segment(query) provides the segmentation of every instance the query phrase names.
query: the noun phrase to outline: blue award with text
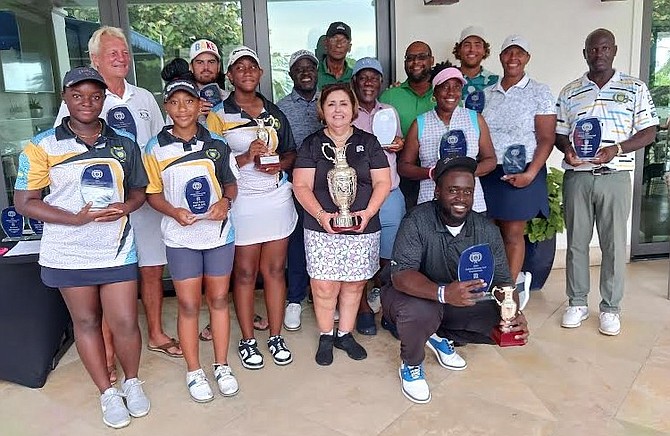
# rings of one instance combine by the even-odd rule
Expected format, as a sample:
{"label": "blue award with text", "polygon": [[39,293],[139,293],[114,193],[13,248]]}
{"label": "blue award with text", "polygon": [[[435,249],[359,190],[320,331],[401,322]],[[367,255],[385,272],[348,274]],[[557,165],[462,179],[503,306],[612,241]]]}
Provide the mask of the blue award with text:
{"label": "blue award with text", "polygon": [[206,85],[200,89],[200,97],[203,98],[212,104],[212,108],[218,104],[222,102],[221,96],[218,85],[215,82],[210,84]]}
{"label": "blue award with text", "polygon": [[502,166],[504,174],[516,174],[521,173],[525,170],[526,162],[526,149],[524,145],[519,144],[515,144],[506,148],[503,158]]}
{"label": "blue award with text", "polygon": [[[114,128],[126,131],[126,132],[130,133],[137,138],[137,129],[135,121],[129,109],[124,106],[117,106],[108,111],[106,119],[108,125]],[[139,113],[140,117],[144,116],[149,117],[149,112],[145,110],[140,110]]]}
{"label": "blue award with text", "polygon": [[584,161],[592,161],[595,157],[601,144],[602,132],[599,120],[595,117],[589,117],[577,121],[573,132],[573,144],[578,158]]}
{"label": "blue award with text", "polygon": [[30,218],[28,220],[28,224],[30,228],[34,233],[36,235],[42,235],[43,231],[44,222],[41,221],[36,219]]}
{"label": "blue award with text", "polygon": [[102,209],[108,207],[112,202],[115,192],[114,185],[114,181],[111,168],[108,164],[95,164],[87,166],[83,171],[80,182],[80,189],[84,203],[92,203],[91,209]]}
{"label": "blue award with text", "polygon": [[450,130],[443,135],[440,141],[439,152],[439,160],[446,158],[451,158],[466,156],[467,150],[467,141],[464,132],[461,130]]}
{"label": "blue award with text", "polygon": [[491,283],[493,279],[495,263],[492,251],[489,244],[480,244],[469,247],[461,253],[458,266],[458,277],[459,281],[464,281],[482,279],[487,285],[476,292],[486,292],[490,289]]}
{"label": "blue award with text", "polygon": [[210,184],[207,178],[203,176],[199,176],[188,181],[185,188],[185,196],[188,207],[191,212],[196,215],[196,219],[202,219],[207,217],[205,215],[208,211],[210,206],[211,190]]}
{"label": "blue award with text", "polygon": [[2,210],[0,217],[0,224],[4,233],[7,237],[3,241],[17,240],[21,238],[23,233],[24,223],[23,216],[19,214],[13,206],[11,206]]}
{"label": "blue award with text", "polygon": [[485,96],[483,91],[477,90],[467,95],[464,104],[465,108],[473,110],[481,114],[485,105]]}

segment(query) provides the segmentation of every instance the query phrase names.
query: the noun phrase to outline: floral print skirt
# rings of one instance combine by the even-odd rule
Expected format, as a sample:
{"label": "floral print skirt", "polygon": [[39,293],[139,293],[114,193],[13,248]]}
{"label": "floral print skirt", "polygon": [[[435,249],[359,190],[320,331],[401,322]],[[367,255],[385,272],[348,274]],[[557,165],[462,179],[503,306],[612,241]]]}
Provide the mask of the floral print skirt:
{"label": "floral print skirt", "polygon": [[374,233],[350,235],[344,234],[331,234],[305,229],[304,234],[307,269],[308,275],[313,279],[351,282],[371,279],[379,268],[380,231]]}

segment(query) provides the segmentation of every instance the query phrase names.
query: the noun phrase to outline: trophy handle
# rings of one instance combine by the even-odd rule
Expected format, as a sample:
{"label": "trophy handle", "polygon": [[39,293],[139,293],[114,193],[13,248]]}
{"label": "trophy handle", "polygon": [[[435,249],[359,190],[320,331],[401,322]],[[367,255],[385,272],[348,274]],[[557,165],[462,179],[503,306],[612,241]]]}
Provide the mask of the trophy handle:
{"label": "trophy handle", "polygon": [[329,143],[325,142],[323,143],[322,144],[322,153],[326,159],[332,162],[336,161],[335,157],[330,157],[326,151],[327,149],[332,151],[335,156],[336,154],[336,153],[333,149],[333,148]]}

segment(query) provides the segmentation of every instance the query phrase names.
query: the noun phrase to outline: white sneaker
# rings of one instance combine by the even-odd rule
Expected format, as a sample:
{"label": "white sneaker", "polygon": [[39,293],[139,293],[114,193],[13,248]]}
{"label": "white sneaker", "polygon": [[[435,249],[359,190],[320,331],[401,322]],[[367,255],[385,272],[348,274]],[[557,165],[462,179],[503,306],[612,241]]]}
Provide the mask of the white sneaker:
{"label": "white sneaker", "polygon": [[140,381],[136,378],[132,378],[124,381],[122,385],[122,389],[126,399],[126,405],[129,412],[132,417],[137,418],[142,417],[148,414],[150,409],[150,403],[141,386],[145,381]]}
{"label": "white sneaker", "polygon": [[288,303],[285,309],[284,326],[286,330],[291,331],[298,331],[301,327],[301,313],[302,309],[301,304],[297,303]]}
{"label": "white sneaker", "polygon": [[113,387],[110,387],[102,394],[100,398],[103,417],[103,422],[110,427],[117,429],[125,427],[130,423],[131,419],[129,412],[124,403],[122,398],[123,394]]}
{"label": "white sneaker", "polygon": [[222,395],[227,397],[236,395],[239,391],[239,386],[238,382],[232,372],[232,370],[229,365],[214,364],[214,375],[218,385],[219,390]]}
{"label": "white sneaker", "polygon": [[615,336],[619,334],[621,329],[620,320],[619,314],[614,313],[600,312],[599,318],[600,322],[599,328],[599,332],[605,335],[611,336]]}
{"label": "white sneaker", "polygon": [[581,322],[585,320],[589,317],[588,306],[568,306],[563,314],[561,326],[565,328],[576,328],[581,326]]}
{"label": "white sneaker", "polygon": [[193,400],[197,402],[208,402],[212,400],[214,396],[204,371],[201,367],[200,369],[191,372],[187,372],[186,380],[190,395]]}
{"label": "white sneaker", "polygon": [[407,365],[403,362],[399,369],[399,376],[401,380],[401,389],[403,393],[410,401],[421,404],[428,403],[431,399],[431,395],[429,387],[425,379],[425,375],[423,369],[423,365],[411,366]]}
{"label": "white sneaker", "polygon": [[374,287],[369,290],[367,294],[367,299],[368,303],[374,314],[378,313],[381,309],[380,288]]}
{"label": "white sneaker", "polygon": [[433,334],[426,342],[426,346],[433,351],[437,358],[439,364],[443,367],[452,370],[464,370],[467,366],[466,361],[456,352],[452,341],[446,338],[439,337],[437,334]]}

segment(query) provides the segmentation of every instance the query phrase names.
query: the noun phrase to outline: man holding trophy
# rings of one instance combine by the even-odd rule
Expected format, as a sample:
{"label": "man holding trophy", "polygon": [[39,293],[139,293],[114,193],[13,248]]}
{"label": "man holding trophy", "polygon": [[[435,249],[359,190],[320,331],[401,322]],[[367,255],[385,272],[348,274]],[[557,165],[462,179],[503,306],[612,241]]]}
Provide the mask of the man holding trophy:
{"label": "man holding trophy", "polygon": [[435,354],[440,365],[451,370],[465,370],[466,362],[454,351],[453,342],[494,344],[492,336],[522,344],[526,342],[529,334],[526,318],[518,309],[518,297],[513,287],[507,285],[512,283],[502,240],[497,227],[482,215],[472,212],[477,162],[470,157],[442,158],[431,173],[436,183],[435,200],[418,205],[404,217],[397,235],[390,266],[391,279],[383,286],[381,294],[384,317],[396,325],[401,344],[401,365],[399,371],[402,393],[415,403],[427,403],[431,400],[430,390],[424,376],[423,364],[426,345]]}

